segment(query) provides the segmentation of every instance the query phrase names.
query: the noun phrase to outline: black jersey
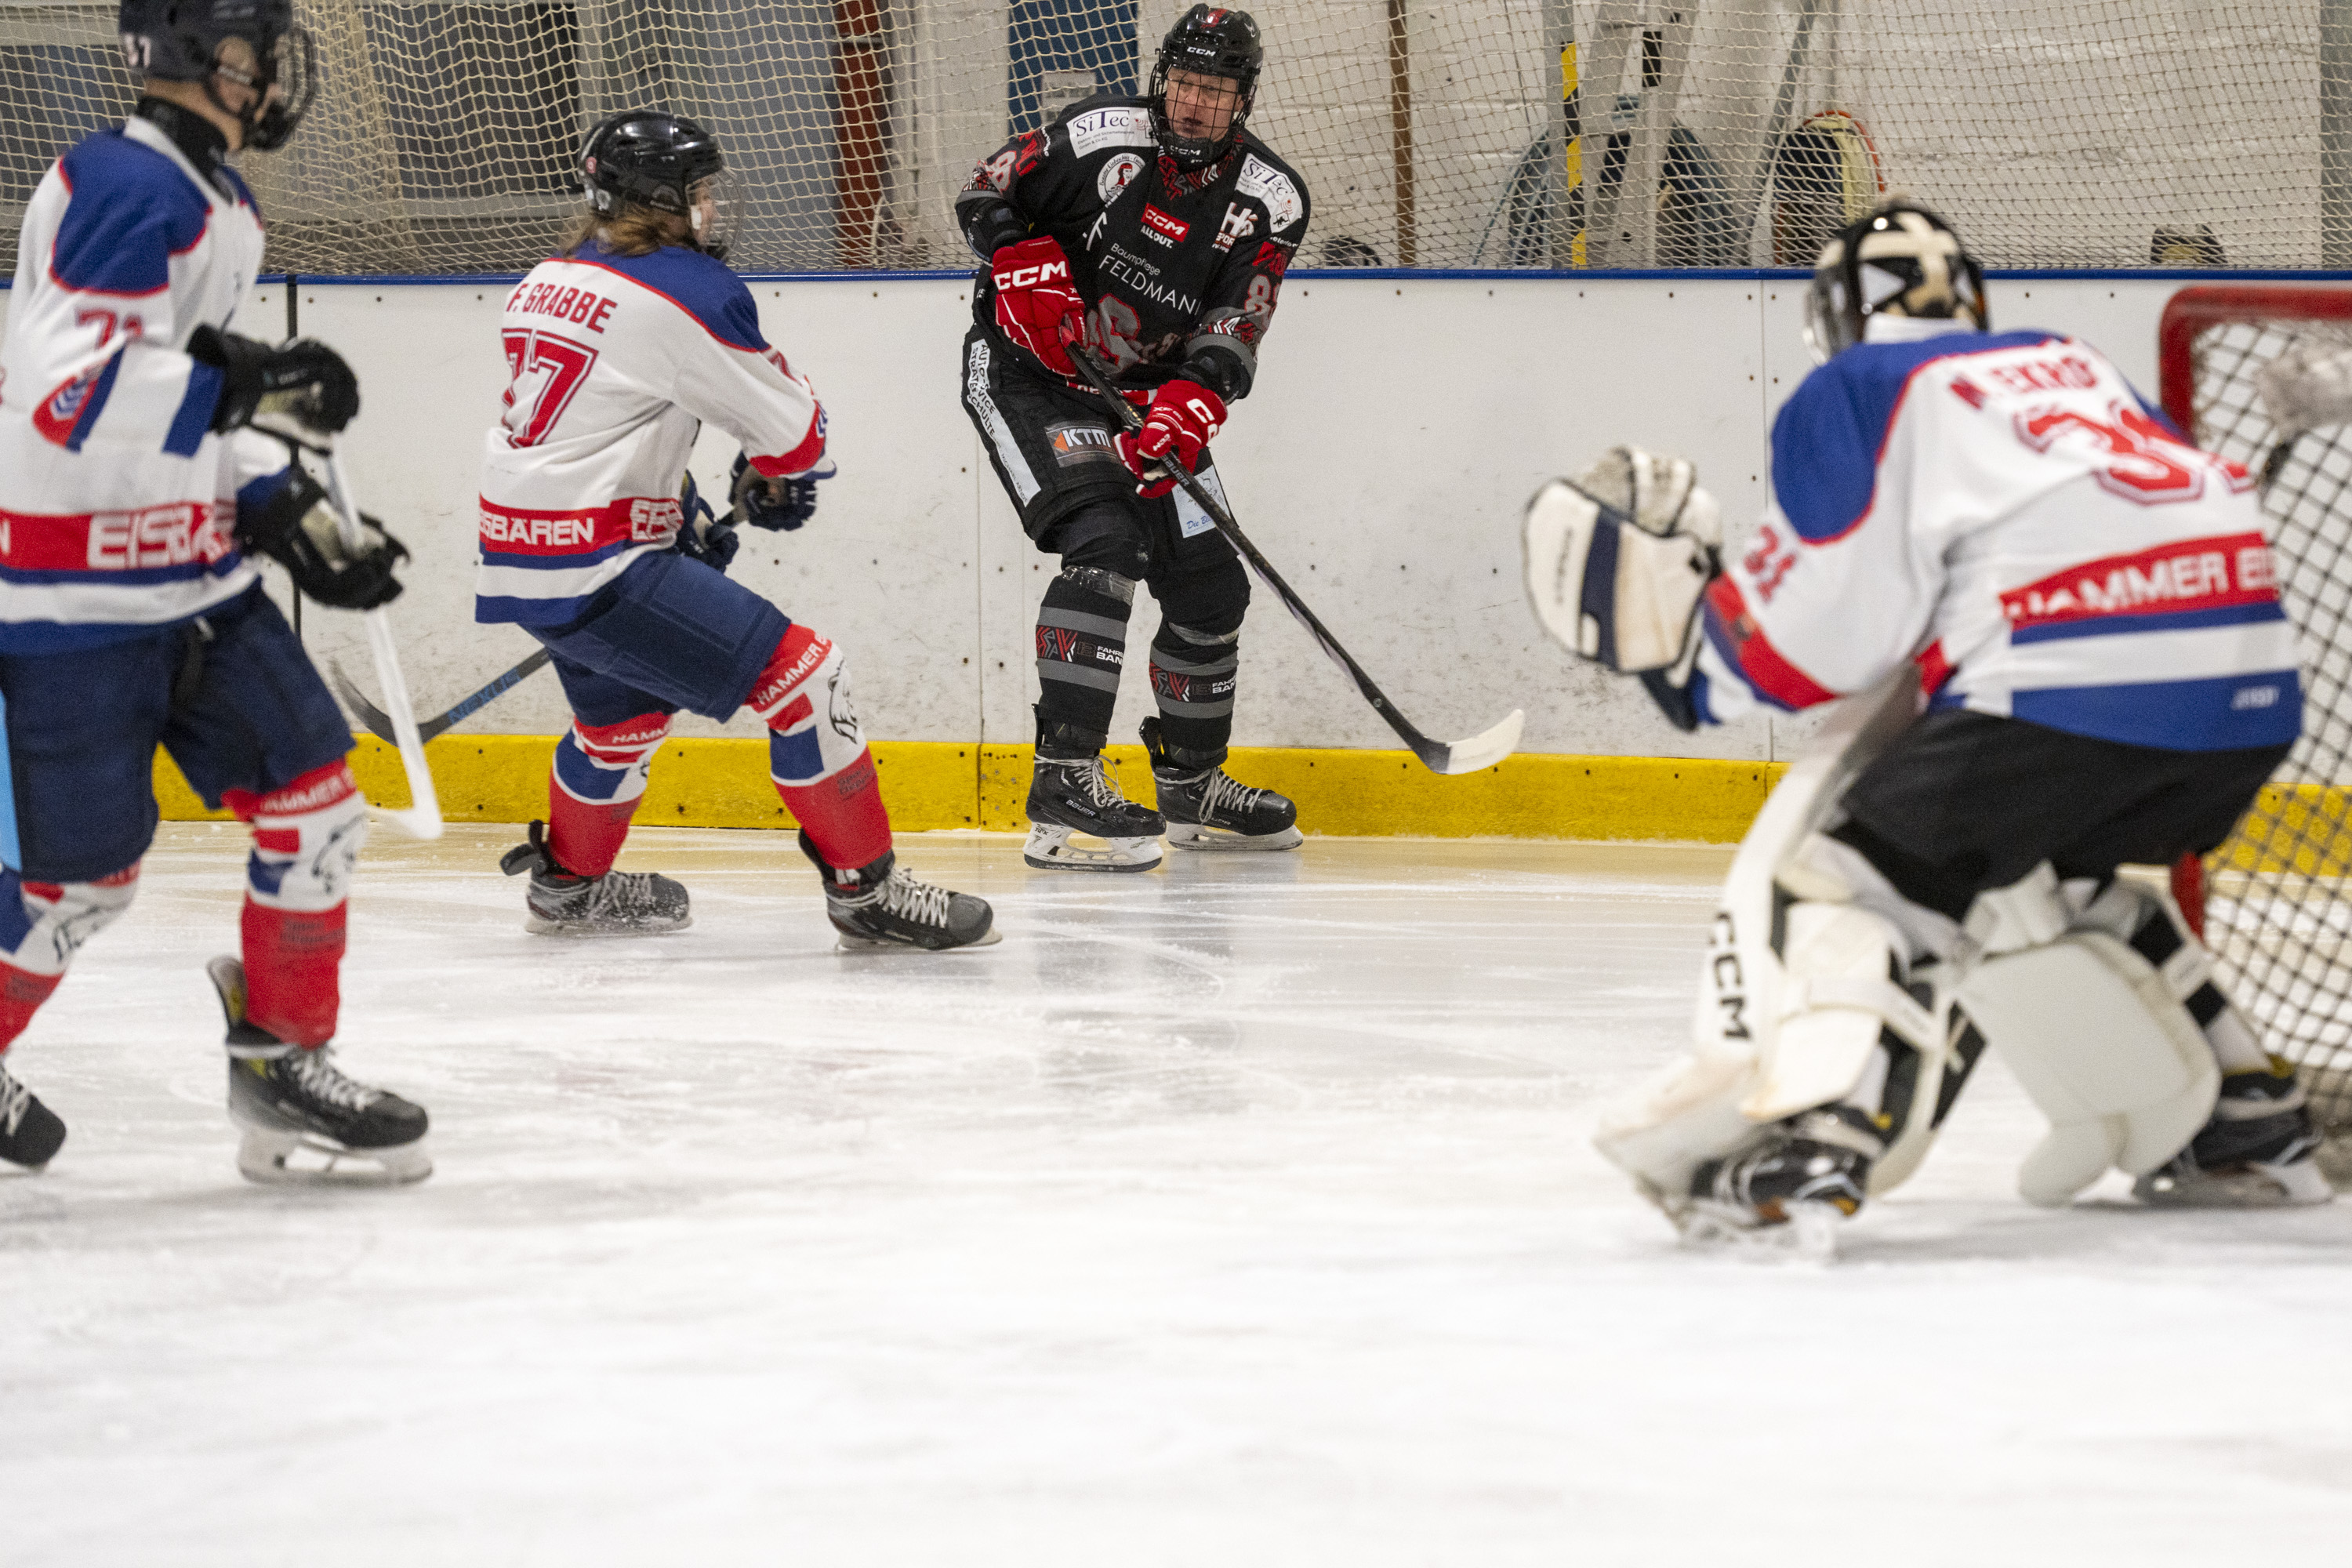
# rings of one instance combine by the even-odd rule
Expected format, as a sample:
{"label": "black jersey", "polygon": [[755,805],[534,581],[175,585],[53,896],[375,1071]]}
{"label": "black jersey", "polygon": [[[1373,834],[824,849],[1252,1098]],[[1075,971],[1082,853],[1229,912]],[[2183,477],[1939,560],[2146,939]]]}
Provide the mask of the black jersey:
{"label": "black jersey", "polygon": [[[1306,232],[1310,206],[1303,181],[1244,127],[1224,159],[1190,174],[1158,154],[1148,99],[1107,95],[1082,101],[1037,132],[1024,132],[979,165],[956,206],[963,232],[984,263],[1002,247],[1039,234],[1055,237],[1071,261],[1075,285],[1088,304],[1088,342],[1134,382],[1147,383],[1180,371],[1234,399],[1245,395],[1255,376],[1257,346],[1271,321],[1282,279]],[[984,264],[974,291],[975,317],[985,329],[994,327],[994,290]],[[1168,366],[1155,378],[1141,366]]]}

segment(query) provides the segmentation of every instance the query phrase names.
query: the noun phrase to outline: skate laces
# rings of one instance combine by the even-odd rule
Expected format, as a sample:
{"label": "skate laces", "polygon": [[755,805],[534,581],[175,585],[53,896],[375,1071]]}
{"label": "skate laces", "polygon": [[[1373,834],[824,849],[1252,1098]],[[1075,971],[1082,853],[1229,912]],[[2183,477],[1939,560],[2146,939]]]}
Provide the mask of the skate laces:
{"label": "skate laces", "polygon": [[948,923],[948,910],[953,892],[944,888],[924,882],[896,866],[880,890],[883,908],[889,912],[923,924],[945,928]]}
{"label": "skate laces", "polygon": [[1267,791],[1241,784],[1218,767],[1209,770],[1202,785],[1202,806],[1208,813],[1228,810],[1238,816],[1253,811]]}
{"label": "skate laces", "polygon": [[1131,804],[1108,775],[1101,757],[1098,753],[1082,762],[1055,762],[1050,764],[1061,768],[1074,779],[1094,805],[1100,807]]}
{"label": "skate laces", "polygon": [[16,1133],[34,1100],[29,1090],[0,1067],[0,1135],[13,1136]]}
{"label": "skate laces", "polygon": [[329,1055],[330,1047],[322,1046],[312,1049],[297,1049],[289,1071],[301,1089],[313,1098],[341,1109],[355,1110],[364,1110],[379,1092],[349,1078],[332,1064]]}

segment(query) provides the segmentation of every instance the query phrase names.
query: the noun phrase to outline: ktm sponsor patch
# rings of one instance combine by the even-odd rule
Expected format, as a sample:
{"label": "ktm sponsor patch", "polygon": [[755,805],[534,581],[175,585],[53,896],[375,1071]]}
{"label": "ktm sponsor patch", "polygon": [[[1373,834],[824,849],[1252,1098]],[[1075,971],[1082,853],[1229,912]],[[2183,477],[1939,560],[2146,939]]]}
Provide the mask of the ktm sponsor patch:
{"label": "ktm sponsor patch", "polygon": [[1057,465],[1066,468],[1095,462],[1107,462],[1114,466],[1119,465],[1111,433],[1103,426],[1076,424],[1058,424],[1048,427],[1047,433]]}

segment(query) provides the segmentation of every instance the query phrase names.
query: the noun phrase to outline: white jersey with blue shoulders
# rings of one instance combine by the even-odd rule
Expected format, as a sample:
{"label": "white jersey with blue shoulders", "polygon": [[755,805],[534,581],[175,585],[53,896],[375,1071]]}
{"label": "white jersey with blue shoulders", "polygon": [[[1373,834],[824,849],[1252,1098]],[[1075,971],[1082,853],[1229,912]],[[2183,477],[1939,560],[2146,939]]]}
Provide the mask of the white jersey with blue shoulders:
{"label": "white jersey with blue shoulders", "polygon": [[254,281],[264,251],[261,218],[245,183],[224,163],[208,178],[153,121],[136,118],[79,143],[47,172],[26,209],[5,345],[0,345],[0,652],[52,652],[100,644],[198,614],[246,590],[257,578],[233,538],[236,506],[261,504],[287,477],[287,449],[249,432],[217,437],[209,427],[221,388],[221,373],[184,352],[199,326],[226,329]]}
{"label": "white jersey with blue shoulders", "polygon": [[1907,658],[1918,660],[1933,706],[2011,717],[2064,732],[2163,750],[2206,751],[2282,745],[2300,733],[2301,691],[2294,635],[2284,613],[2253,482],[2242,467],[2195,449],[2089,344],[2042,331],[1860,343],[1816,368],[1779,413],[1772,434],[1771,508],[1706,594],[1697,687],[1701,715],[1720,722],[1763,706],[1790,710],[1870,688]]}
{"label": "white jersey with blue shoulders", "polygon": [[500,420],[488,431],[480,500],[477,620],[548,626],[572,622],[639,555],[672,545],[682,521],[679,494],[689,454],[705,420],[736,437],[756,469],[770,479],[800,474],[820,464],[825,451],[825,418],[812,388],[761,336],[751,292],[724,263],[694,249],[674,246],[635,258],[591,245],[539,264],[507,298],[501,331],[511,378]]}

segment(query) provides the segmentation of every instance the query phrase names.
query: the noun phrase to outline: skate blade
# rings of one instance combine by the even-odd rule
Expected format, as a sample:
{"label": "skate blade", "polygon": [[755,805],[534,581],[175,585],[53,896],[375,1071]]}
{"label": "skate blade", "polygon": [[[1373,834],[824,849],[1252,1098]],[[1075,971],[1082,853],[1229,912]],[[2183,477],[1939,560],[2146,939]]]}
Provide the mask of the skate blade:
{"label": "skate blade", "polygon": [[625,925],[597,925],[551,921],[535,914],[527,913],[524,930],[529,933],[569,938],[590,939],[667,934],[690,928],[694,920],[690,914],[674,922],[651,922]]}
{"label": "skate blade", "polygon": [[1071,828],[1033,823],[1024,851],[1024,863],[1033,868],[1047,869],[1077,869],[1118,872],[1144,871],[1160,865],[1163,855],[1158,837],[1076,839]]}
{"label": "skate blade", "polygon": [[1197,850],[1230,850],[1280,851],[1293,849],[1303,844],[1303,833],[1295,826],[1269,834],[1252,836],[1203,825],[1169,822],[1166,839],[1171,847]]}
{"label": "skate blade", "polygon": [[1825,1263],[1835,1259],[1840,1225],[1846,1216],[1828,1204],[1795,1203],[1786,1205],[1789,1217],[1782,1223],[1769,1225],[1744,1223],[1745,1216],[1727,1212],[1713,1205],[1698,1203],[1673,1217],[1684,1247],[1692,1250],[1763,1261]]}
{"label": "skate blade", "polygon": [[268,1185],[338,1186],[386,1186],[415,1183],[432,1174],[433,1166],[424,1141],[377,1150],[352,1150],[306,1135],[246,1131],[240,1144],[237,1162],[240,1173],[249,1181]]}
{"label": "skate blade", "polygon": [[940,948],[929,948],[914,942],[890,941],[837,931],[836,951],[864,952],[949,952],[992,945],[1003,940],[1002,930],[992,925],[987,932],[973,941]]}
{"label": "skate blade", "polygon": [[2335,1191],[2314,1160],[2307,1158],[2286,1164],[2251,1163],[2234,1170],[2212,1173],[2200,1172],[2185,1178],[2168,1171],[2137,1177],[2133,1185],[2133,1196],[2147,1206],[2164,1208],[2270,1208],[2311,1205],[2331,1202]]}

